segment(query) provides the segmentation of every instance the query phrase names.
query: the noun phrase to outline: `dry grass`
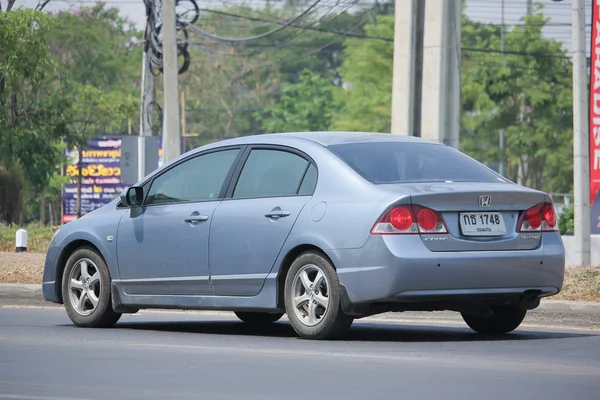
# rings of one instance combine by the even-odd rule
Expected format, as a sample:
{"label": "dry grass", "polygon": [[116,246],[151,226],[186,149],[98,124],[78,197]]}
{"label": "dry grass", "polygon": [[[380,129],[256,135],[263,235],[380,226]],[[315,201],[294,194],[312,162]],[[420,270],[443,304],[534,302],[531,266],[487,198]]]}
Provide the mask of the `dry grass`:
{"label": "dry grass", "polygon": [[[28,253],[0,252],[0,283],[13,283],[42,284],[43,267],[45,255],[40,253]],[[586,301],[600,301],[600,267],[586,268],[578,267],[576,268],[567,268],[565,274],[565,279],[563,289],[559,295],[551,297],[551,299],[556,299]]]}
{"label": "dry grass", "polygon": [[565,279],[561,293],[558,295],[551,298],[553,299],[573,300],[586,301],[600,301],[600,267],[589,268],[581,267],[575,267],[571,268],[567,268],[565,274]]}

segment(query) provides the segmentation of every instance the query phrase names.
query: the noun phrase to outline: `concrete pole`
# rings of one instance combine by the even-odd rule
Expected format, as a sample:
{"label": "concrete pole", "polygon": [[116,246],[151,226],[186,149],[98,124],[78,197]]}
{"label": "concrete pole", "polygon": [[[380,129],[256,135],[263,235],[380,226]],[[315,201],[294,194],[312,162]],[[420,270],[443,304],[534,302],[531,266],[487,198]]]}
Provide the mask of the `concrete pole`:
{"label": "concrete pole", "polygon": [[152,136],[152,117],[150,108],[155,100],[154,76],[151,72],[149,59],[146,52],[143,52],[143,58],[141,88],[140,128],[138,142],[138,180],[142,180],[144,178],[146,169],[146,161],[145,157],[146,153],[145,148],[145,143],[146,137]]}
{"label": "concrete pole", "polygon": [[574,187],[574,222],[576,246],[575,251],[576,263],[588,267],[591,263],[590,234],[590,216],[589,137],[587,74],[586,57],[585,0],[572,0],[572,37],[573,59],[573,105]]}
{"label": "concrete pole", "polygon": [[396,0],[395,5],[393,72],[391,126],[391,134],[418,135],[417,119],[420,119],[420,115],[415,119],[415,113],[421,111],[416,107],[415,98],[415,91],[420,90],[421,82],[416,78],[421,67],[417,59],[418,26],[421,21],[421,46],[422,44],[422,18],[420,22],[418,9],[423,9],[424,0]]}
{"label": "concrete pole", "polygon": [[461,30],[461,0],[429,0],[425,6],[425,24],[423,62],[423,75],[421,133],[421,137],[431,140],[441,142],[455,148],[459,148],[460,112],[461,108],[460,89],[460,52]]}
{"label": "concrete pole", "polygon": [[175,0],[162,0],[162,17],[163,23],[162,27],[163,37],[162,49],[163,53],[164,98],[164,111],[165,129],[163,133],[163,150],[164,162],[167,163],[176,158],[180,155],[180,119],[179,104],[178,71],[176,32]]}
{"label": "concrete pole", "polygon": [[[500,158],[499,171],[500,175],[505,175],[505,141],[504,128],[501,128],[500,131],[499,141],[500,153]],[[504,21],[505,13],[505,4],[504,0],[502,0],[501,5],[501,52],[504,53],[505,39],[505,19]]]}

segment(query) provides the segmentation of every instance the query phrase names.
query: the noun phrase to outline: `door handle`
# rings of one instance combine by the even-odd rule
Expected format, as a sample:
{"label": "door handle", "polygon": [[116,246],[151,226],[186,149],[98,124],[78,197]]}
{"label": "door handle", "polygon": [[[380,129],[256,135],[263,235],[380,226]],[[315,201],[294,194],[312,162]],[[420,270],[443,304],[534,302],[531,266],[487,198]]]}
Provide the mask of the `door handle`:
{"label": "door handle", "polygon": [[204,215],[192,215],[185,219],[184,221],[190,223],[194,223],[206,221],[208,220],[208,216]]}
{"label": "door handle", "polygon": [[291,213],[290,211],[284,210],[279,210],[277,211],[272,211],[266,214],[265,213],[265,217],[270,218],[276,218],[289,216]]}

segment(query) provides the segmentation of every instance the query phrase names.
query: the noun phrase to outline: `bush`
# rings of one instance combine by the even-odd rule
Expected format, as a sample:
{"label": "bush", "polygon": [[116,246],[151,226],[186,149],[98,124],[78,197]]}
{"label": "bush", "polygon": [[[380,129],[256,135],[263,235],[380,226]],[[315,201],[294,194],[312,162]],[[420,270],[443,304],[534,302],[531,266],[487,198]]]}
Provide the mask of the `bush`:
{"label": "bush", "polygon": [[574,231],[574,208],[565,208],[561,214],[560,214],[558,223],[560,234],[564,235],[568,233],[572,234]]}

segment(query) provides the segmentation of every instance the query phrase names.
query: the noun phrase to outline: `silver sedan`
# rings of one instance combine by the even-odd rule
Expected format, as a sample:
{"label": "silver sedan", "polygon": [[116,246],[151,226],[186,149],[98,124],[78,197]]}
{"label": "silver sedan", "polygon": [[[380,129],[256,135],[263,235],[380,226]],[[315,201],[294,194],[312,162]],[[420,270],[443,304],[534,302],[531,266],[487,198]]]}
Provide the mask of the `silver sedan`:
{"label": "silver sedan", "polygon": [[115,324],[122,314],[150,308],[218,310],[234,311],[241,320],[251,324],[270,324],[286,314],[293,328],[301,337],[319,339],[339,336],[350,327],[354,319],[385,312],[448,310],[460,312],[468,326],[479,333],[504,334],[519,327],[528,310],[538,307],[541,298],[557,294],[562,289],[565,255],[551,198],[545,193],[516,185],[465,154],[444,145],[406,136],[352,132],[316,132],[249,136],[210,144],[189,152],[152,173],[108,205],[64,226],[53,238],[46,259],[43,287],[46,300],[63,304],[69,317],[77,326],[106,327]]}

